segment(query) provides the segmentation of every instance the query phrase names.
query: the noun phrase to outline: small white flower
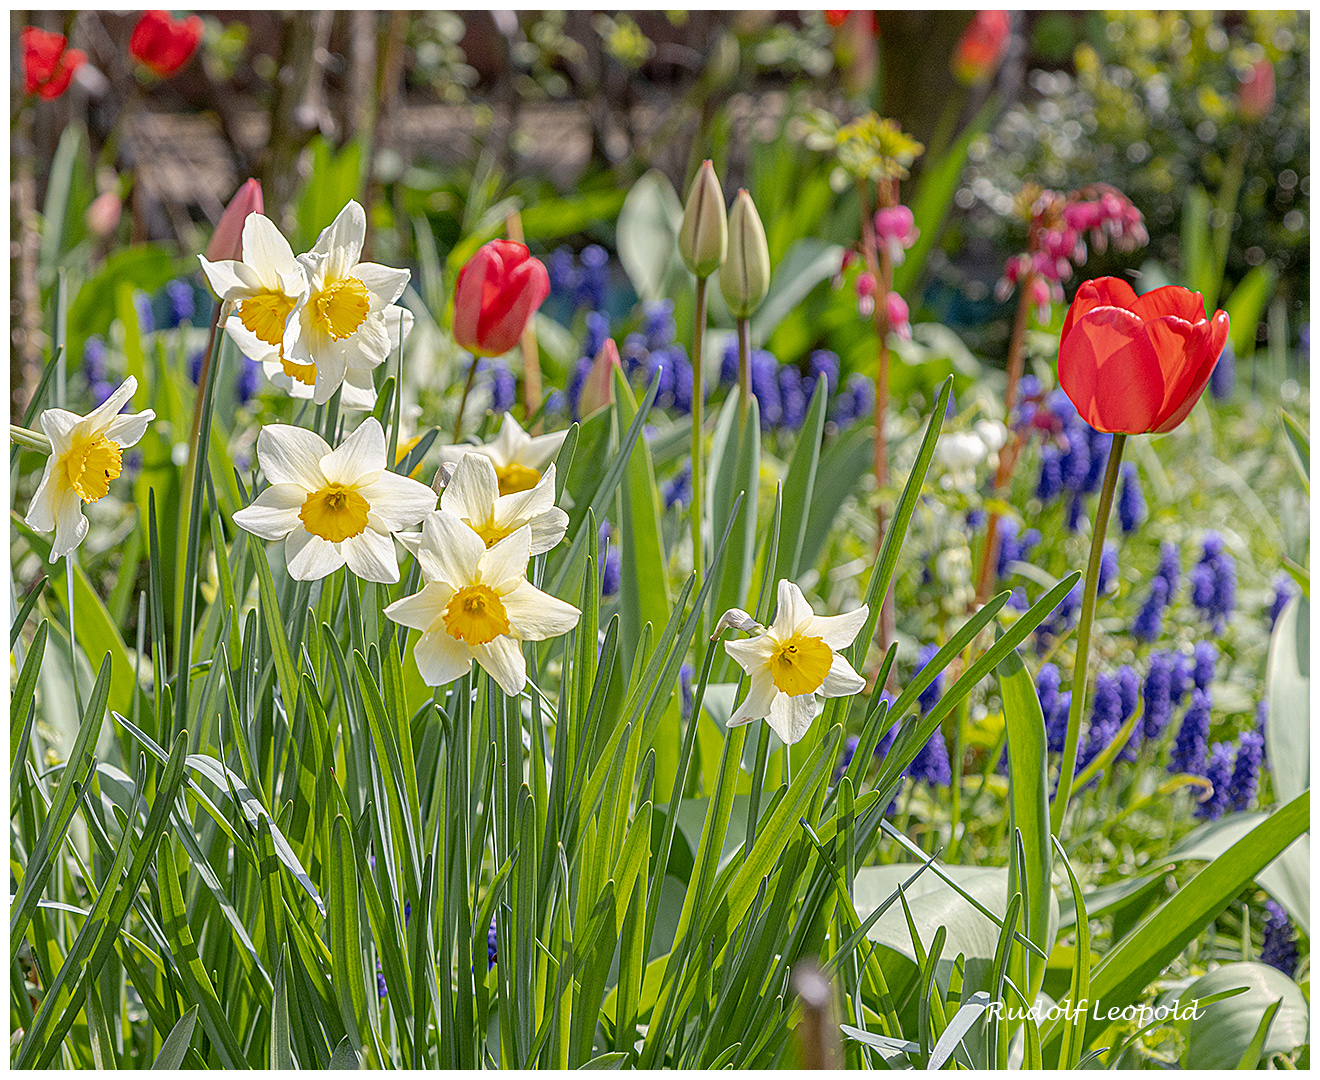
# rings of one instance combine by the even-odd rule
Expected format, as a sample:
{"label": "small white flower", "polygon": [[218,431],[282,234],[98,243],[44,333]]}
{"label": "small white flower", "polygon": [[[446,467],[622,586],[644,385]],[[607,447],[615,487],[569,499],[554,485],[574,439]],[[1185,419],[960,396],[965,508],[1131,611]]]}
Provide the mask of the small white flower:
{"label": "small white flower", "polygon": [[49,557],[51,563],[75,550],[87,534],[89,523],[82,513],[82,503],[97,501],[108,493],[110,481],[121,474],[123,449],[140,441],[155,411],[120,415],[120,409],[132,398],[138,385],[131,375],[110,397],[86,417],[56,407],[42,412],[39,423],[53,446],[25,523],[38,532],[56,532]]}
{"label": "small white flower", "polygon": [[866,684],[838,651],[852,644],[868,614],[867,604],[840,616],[817,617],[796,584],[783,579],[778,583],[777,610],[773,624],[757,637],[725,642],[726,651],[751,678],[749,692],[733,713],[728,725],[741,724],[764,717],[782,741],[789,745],[802,739],[815,717],[814,694],[829,698],[856,694]]}
{"label": "small white flower", "polygon": [[975,433],[985,445],[989,453],[993,454],[998,452],[1005,444],[1007,440],[1007,429],[1002,421],[984,418],[977,421],[974,427]]}
{"label": "small white flower", "polygon": [[439,447],[440,459],[457,463],[466,455],[474,453],[483,455],[490,459],[495,468],[501,496],[534,488],[540,481],[547,462],[559,451],[567,432],[563,431],[539,436],[529,436],[509,413],[505,413],[500,433],[494,441],[483,445],[462,444]]}
{"label": "small white flower", "polygon": [[[495,467],[488,457],[476,453],[468,453],[457,463],[441,497],[441,508],[455,515],[472,529],[489,549],[524,526],[531,529],[530,554],[537,555],[549,550],[563,540],[569,520],[567,513],[555,506],[555,468],[553,462],[534,487],[509,495],[500,495]],[[416,555],[421,539],[421,534],[400,534],[399,540]]]}
{"label": "small white flower", "polygon": [[357,201],[350,201],[320,236],[312,251],[298,258],[308,277],[307,296],[291,316],[285,343],[286,374],[305,385],[314,385],[313,400],[318,405],[325,404],[346,381],[359,389],[371,385],[371,370],[384,361],[391,350],[390,329],[385,311],[400,297],[410,277],[409,271],[359,261],[366,233],[365,213]]}
{"label": "small white flower", "polygon": [[289,317],[307,293],[307,279],[288,242],[267,217],[253,212],[245,219],[242,234],[243,261],[225,260],[210,263],[203,255],[199,259],[210,284],[221,300],[237,304],[235,313],[226,320],[225,329],[247,355],[253,356],[256,349],[272,352],[278,362],[281,358]]}
{"label": "small white flower", "polygon": [[246,508],[235,513],[234,522],[264,540],[286,539],[285,555],[288,572],[296,581],[321,579],[346,564],[359,578],[384,583],[398,582],[400,573],[391,534],[415,526],[436,504],[436,495],[425,484],[387,470],[384,430],[375,418],[369,418],[333,451],[319,435],[299,427],[271,424],[261,429],[257,442],[258,462],[271,484]]}
{"label": "small white flower", "polygon": [[442,509],[426,516],[417,555],[426,584],[418,593],[390,604],[384,613],[395,622],[422,631],[413,651],[419,671],[428,686],[441,686],[468,672],[475,659],[509,695],[520,695],[526,684],[526,666],[519,642],[542,640],[568,632],[578,623],[579,609],[532,586],[525,578],[532,533],[526,525],[488,549],[474,531],[452,513]]}

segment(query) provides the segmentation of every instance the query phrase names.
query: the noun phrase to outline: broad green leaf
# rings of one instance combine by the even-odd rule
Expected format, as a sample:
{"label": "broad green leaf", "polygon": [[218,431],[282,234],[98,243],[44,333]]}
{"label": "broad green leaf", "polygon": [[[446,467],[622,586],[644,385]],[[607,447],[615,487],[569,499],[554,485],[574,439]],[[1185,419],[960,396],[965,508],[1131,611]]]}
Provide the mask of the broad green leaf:
{"label": "broad green leaf", "polygon": [[844,250],[841,246],[813,237],[804,237],[793,242],[773,272],[766,297],[751,319],[750,332],[753,345],[759,347],[766,341],[786,315],[800,304],[817,285],[839,273]]}
{"label": "broad green leaf", "polygon": [[1254,354],[1258,324],[1273,293],[1277,274],[1271,261],[1267,261],[1248,271],[1224,304],[1224,308],[1230,319],[1229,339],[1238,358],[1246,358]]}
{"label": "broad green leaf", "polygon": [[658,169],[652,169],[643,175],[628,192],[620,209],[616,229],[616,240],[620,261],[642,300],[653,303],[666,295],[667,282],[681,267],[676,246],[683,215],[683,205],[668,178]]}
{"label": "broad green leaf", "polygon": [[1309,603],[1304,596],[1299,595],[1290,600],[1279,617],[1271,636],[1265,679],[1269,704],[1269,721],[1265,727],[1266,755],[1270,765],[1274,789],[1280,802],[1288,802],[1309,786],[1310,706],[1309,679]]}
{"label": "broad green leaf", "polygon": [[180,1068],[190,1046],[200,1006],[195,1004],[181,1017],[162,1044],[161,1049],[151,1067],[154,1070],[174,1071]]}
{"label": "broad green leaf", "polygon": [[1257,962],[1230,962],[1197,979],[1183,991],[1178,1003],[1182,1009],[1218,993],[1243,986],[1247,992],[1197,1008],[1200,1015],[1181,1024],[1186,1040],[1180,1063],[1183,1068],[1200,1070],[1256,1068],[1256,1062],[1240,1065],[1258,1033],[1266,1012],[1277,1007],[1267,1032],[1256,1049],[1257,1061],[1274,1053],[1288,1053],[1308,1041],[1308,1002],[1298,985],[1276,968]]}

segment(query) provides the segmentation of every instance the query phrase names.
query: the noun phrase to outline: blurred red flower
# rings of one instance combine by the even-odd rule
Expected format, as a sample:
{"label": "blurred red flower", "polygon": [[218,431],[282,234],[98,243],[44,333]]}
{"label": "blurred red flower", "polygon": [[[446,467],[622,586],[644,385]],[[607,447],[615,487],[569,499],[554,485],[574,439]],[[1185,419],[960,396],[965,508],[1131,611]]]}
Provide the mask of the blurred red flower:
{"label": "blurred red flower", "polygon": [[1276,85],[1274,68],[1268,59],[1261,59],[1252,66],[1249,76],[1242,83],[1239,89],[1239,107],[1245,118],[1253,120],[1260,120],[1270,112],[1275,102]]}
{"label": "blurred red flower", "polygon": [[176,20],[168,11],[152,10],[144,13],[134,28],[129,43],[129,51],[134,58],[157,76],[166,77],[178,71],[194,54],[200,42],[203,30],[202,18],[195,15]]}
{"label": "blurred red flower", "polygon": [[47,100],[57,98],[68,88],[73,74],[87,59],[83,50],[66,48],[68,39],[63,35],[28,26],[21,31],[22,58],[25,94],[36,94]]}
{"label": "blurred red flower", "polygon": [[1125,281],[1110,276],[1083,282],[1070,308],[1061,333],[1058,363],[1059,383],[1084,420],[1097,430],[1132,434],[1170,431],[1185,419],[1205,389],[1229,334],[1229,316],[1220,309],[1207,321],[1202,295],[1172,284],[1138,296]]}
{"label": "blurred red flower", "polygon": [[952,65],[953,73],[958,80],[969,85],[978,85],[989,81],[996,73],[1007,49],[1011,30],[1010,13],[1002,10],[983,10],[977,12],[959,40],[955,50]]}
{"label": "blurred red flower", "polygon": [[508,240],[492,240],[481,247],[460,270],[454,292],[453,336],[458,344],[477,356],[496,356],[508,352],[518,343],[528,322],[549,294],[549,276],[544,264],[532,256],[524,244]]}
{"label": "blurred red flower", "polygon": [[832,27],[837,28],[842,26],[850,13],[850,10],[825,10],[824,15],[826,23]]}

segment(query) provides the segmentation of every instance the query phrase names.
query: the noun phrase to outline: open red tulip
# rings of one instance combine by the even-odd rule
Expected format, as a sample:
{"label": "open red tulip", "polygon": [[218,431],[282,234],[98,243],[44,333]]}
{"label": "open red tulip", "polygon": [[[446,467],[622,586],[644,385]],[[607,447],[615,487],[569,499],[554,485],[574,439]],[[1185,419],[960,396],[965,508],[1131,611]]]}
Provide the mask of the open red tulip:
{"label": "open red tulip", "polygon": [[1068,312],[1062,329],[1058,362],[1059,383],[1082,417],[1097,431],[1133,434],[1170,431],[1184,420],[1204,390],[1227,339],[1230,317],[1220,309],[1207,321],[1202,295],[1178,286],[1165,286],[1140,296],[1122,279],[1106,277],[1083,282]]}
{"label": "open red tulip", "polygon": [[22,30],[21,35],[24,88],[26,94],[36,94],[44,99],[56,99],[67,89],[74,73],[86,60],[86,54],[80,49],[68,49],[66,36],[29,26]]}
{"label": "open red tulip", "polygon": [[544,264],[532,256],[524,244],[508,240],[492,240],[482,246],[460,270],[454,292],[453,336],[458,344],[477,356],[496,356],[510,351],[518,343],[528,322],[549,294],[549,277]]}

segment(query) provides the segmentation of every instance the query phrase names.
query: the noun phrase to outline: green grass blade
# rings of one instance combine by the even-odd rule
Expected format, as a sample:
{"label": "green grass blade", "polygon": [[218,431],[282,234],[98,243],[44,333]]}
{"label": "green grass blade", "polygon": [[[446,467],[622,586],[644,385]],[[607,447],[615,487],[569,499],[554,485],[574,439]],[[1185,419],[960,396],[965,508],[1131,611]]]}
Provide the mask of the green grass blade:
{"label": "green grass blade", "polygon": [[152,1070],[174,1071],[180,1068],[189,1049],[201,1005],[193,1005],[179,1020],[171,1030],[152,1065]]}

